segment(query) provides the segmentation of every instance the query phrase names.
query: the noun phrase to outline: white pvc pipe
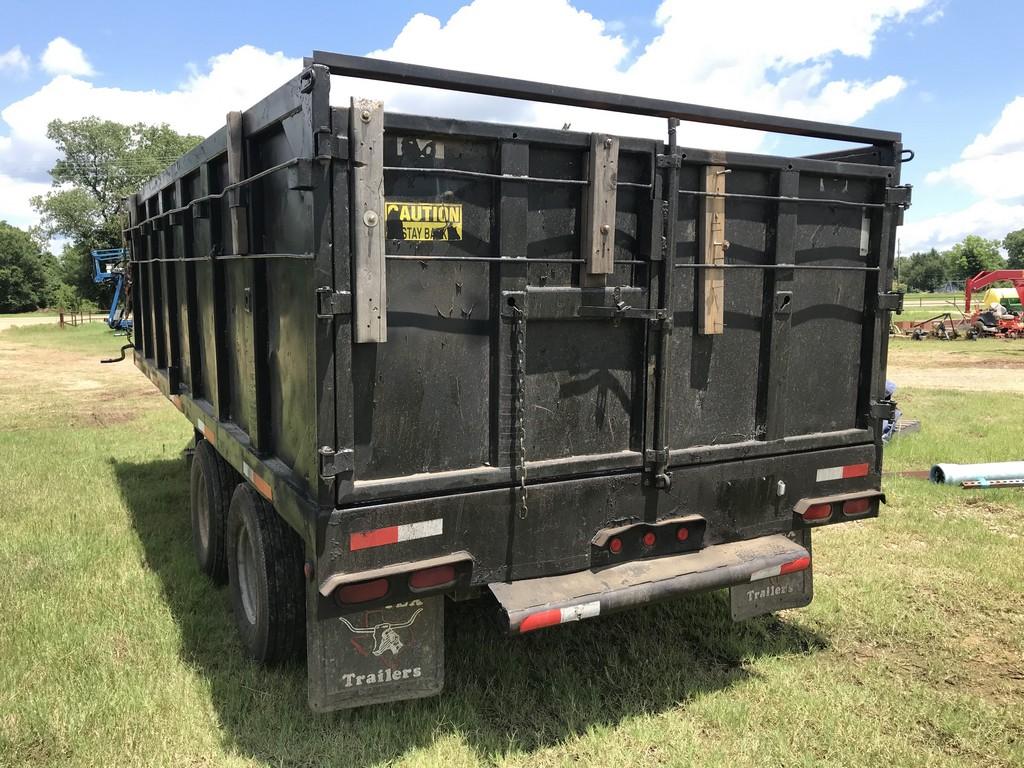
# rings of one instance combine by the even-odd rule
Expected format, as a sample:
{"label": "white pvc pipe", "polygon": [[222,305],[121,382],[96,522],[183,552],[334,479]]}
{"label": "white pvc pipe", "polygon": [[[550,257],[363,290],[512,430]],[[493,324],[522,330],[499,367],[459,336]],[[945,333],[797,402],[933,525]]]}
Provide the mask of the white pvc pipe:
{"label": "white pvc pipe", "polygon": [[1000,480],[1024,478],[1024,461],[1012,461],[1008,462],[982,463],[978,464],[936,464],[931,468],[929,477],[933,483],[958,484],[968,480]]}

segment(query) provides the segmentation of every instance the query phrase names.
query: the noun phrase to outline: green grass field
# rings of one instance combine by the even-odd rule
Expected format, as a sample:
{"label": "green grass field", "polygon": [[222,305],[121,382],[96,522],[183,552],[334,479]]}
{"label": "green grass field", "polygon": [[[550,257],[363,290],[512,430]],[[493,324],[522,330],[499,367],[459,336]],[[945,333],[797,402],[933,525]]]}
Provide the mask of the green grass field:
{"label": "green grass field", "polygon": [[[512,639],[501,637],[474,605],[449,606],[447,691],[437,698],[318,717],[306,710],[304,667],[264,670],[242,659],[226,592],[201,579],[191,557],[185,459],[191,427],[174,408],[137,382],[131,370],[93,373],[96,357],[114,354],[120,342],[99,326],[76,329],[26,328],[0,333],[0,499],[0,766],[582,766],[1024,766],[1024,496],[1013,490],[969,492],[896,475],[885,480],[889,503],[878,520],[823,529],[815,536],[815,601],[806,609],[733,625],[723,594],[709,594]],[[932,462],[1015,459],[1013,428],[1024,421],[1024,397],[908,388],[900,392],[901,407],[924,427],[886,450],[887,471],[925,470]],[[5,367],[42,347],[103,387],[80,393],[57,386],[62,370],[51,371],[52,387],[4,373]],[[112,410],[103,424],[69,415],[100,408]]]}

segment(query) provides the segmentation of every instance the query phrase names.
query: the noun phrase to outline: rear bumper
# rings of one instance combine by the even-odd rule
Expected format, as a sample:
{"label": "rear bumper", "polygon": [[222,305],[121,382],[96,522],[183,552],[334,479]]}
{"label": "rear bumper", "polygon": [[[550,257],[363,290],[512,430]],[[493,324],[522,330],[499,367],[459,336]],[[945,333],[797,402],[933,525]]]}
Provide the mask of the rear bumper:
{"label": "rear bumper", "polygon": [[501,607],[510,633],[524,633],[545,627],[610,613],[637,606],[670,599],[683,594],[734,586],[807,569],[811,562],[809,549],[783,535],[770,535],[753,539],[709,546],[697,552],[654,559],[633,561],[596,571],[583,571],[562,575],[488,585]]}

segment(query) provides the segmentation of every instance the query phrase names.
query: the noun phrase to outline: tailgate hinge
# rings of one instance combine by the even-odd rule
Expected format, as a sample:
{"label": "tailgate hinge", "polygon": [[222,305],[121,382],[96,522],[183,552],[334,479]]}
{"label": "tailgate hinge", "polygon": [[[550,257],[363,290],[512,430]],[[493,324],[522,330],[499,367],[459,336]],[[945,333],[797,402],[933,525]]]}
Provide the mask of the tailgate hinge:
{"label": "tailgate hinge", "polygon": [[870,401],[870,417],[875,420],[882,420],[893,421],[895,417],[896,402],[888,399]]}
{"label": "tailgate hinge", "polygon": [[318,317],[328,317],[336,315],[346,315],[351,314],[351,293],[346,291],[334,291],[328,287],[322,287],[317,290],[317,313]]}
{"label": "tailgate hinge", "polygon": [[315,133],[315,159],[319,161],[334,160],[349,160],[349,137],[322,130]]}
{"label": "tailgate hinge", "polygon": [[322,478],[327,479],[342,473],[352,471],[354,466],[353,461],[354,453],[352,449],[342,449],[336,450],[327,446],[323,446],[318,450],[320,467],[318,472]]}
{"label": "tailgate hinge", "polygon": [[878,294],[878,310],[885,311],[896,312],[897,314],[902,313],[904,305],[904,292],[886,292]]}
{"label": "tailgate hinge", "polygon": [[885,193],[885,204],[905,209],[911,207],[912,189],[912,185],[906,184],[893,187],[887,187]]}

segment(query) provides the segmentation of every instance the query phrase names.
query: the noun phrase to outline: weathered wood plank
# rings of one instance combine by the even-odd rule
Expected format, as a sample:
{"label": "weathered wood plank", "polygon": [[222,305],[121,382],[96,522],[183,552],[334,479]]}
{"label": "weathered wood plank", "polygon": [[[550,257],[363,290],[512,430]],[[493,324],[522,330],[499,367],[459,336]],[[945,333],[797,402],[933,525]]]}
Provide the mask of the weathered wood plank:
{"label": "weathered wood plank", "polygon": [[387,340],[386,297],[385,229],[382,219],[384,209],[383,144],[383,103],[379,101],[353,98],[350,111],[350,145],[353,153],[352,190],[353,273],[354,277],[353,336],[356,343],[383,342]]}
{"label": "weathered wood plank", "polygon": [[[724,264],[728,243],[725,236],[725,209],[726,169],[720,165],[711,165],[706,167],[704,183],[705,198],[703,218],[701,258],[704,264],[719,265]],[[722,334],[724,330],[724,269],[704,269],[699,281],[698,306],[698,332],[704,335]]]}

